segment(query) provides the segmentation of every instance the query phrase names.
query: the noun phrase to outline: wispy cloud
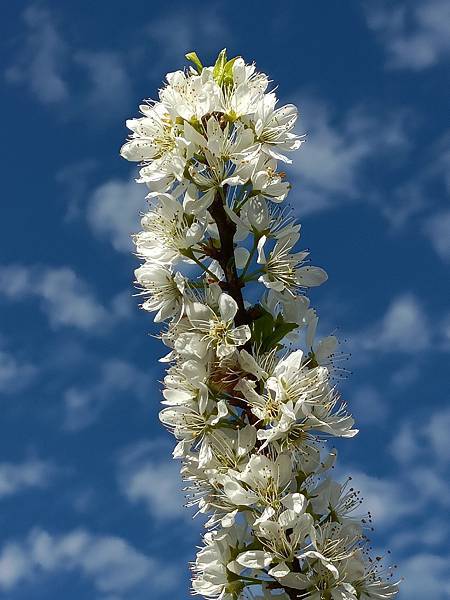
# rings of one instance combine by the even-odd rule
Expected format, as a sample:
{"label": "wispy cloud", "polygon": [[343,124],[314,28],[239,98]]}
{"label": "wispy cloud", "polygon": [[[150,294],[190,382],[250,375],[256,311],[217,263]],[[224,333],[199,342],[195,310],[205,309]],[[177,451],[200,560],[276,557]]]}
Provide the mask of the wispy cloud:
{"label": "wispy cloud", "polygon": [[96,119],[102,120],[117,116],[122,114],[123,107],[127,106],[132,94],[132,85],[123,57],[116,52],[103,50],[96,52],[83,50],[74,54],[74,62],[83,69],[86,77],[86,89],[83,99],[83,110],[90,111],[95,111]]}
{"label": "wispy cloud", "polygon": [[384,424],[389,413],[389,407],[385,399],[377,389],[370,385],[366,384],[351,390],[351,410],[357,422],[363,424],[377,424],[379,425]]}
{"label": "wispy cloud", "polygon": [[[375,185],[365,175],[364,170],[370,160],[378,156],[391,154],[407,147],[405,132],[405,114],[382,115],[376,116],[365,109],[356,107],[339,117],[320,99],[310,94],[301,94],[298,101],[301,116],[299,128],[307,133],[307,140],[294,160],[293,170],[298,182],[296,192],[298,212],[303,215],[335,207],[344,203],[366,200]],[[379,120],[383,121],[382,127]]]}
{"label": "wispy cloud", "polygon": [[106,182],[95,189],[90,199],[87,211],[87,220],[92,231],[97,235],[108,240],[117,251],[129,253],[132,249],[131,234],[136,232],[140,229],[139,218],[139,212],[145,208],[145,187],[137,185],[134,181],[123,181],[114,179]]}
{"label": "wispy cloud", "polygon": [[411,2],[393,3],[385,1],[381,3],[366,3],[367,22],[370,28],[375,31],[385,48],[388,56],[387,66],[396,69],[409,69],[417,71],[434,66],[441,60],[448,60],[450,56],[450,6],[447,0],[429,0],[425,2],[415,0]]}
{"label": "wispy cloud", "polygon": [[[450,423],[450,407],[437,408],[425,419],[417,414],[399,424],[390,444],[389,450],[394,460],[390,476],[380,477],[369,475],[357,468],[344,468],[352,474],[352,487],[360,491],[364,501],[362,508],[371,512],[376,525],[389,539],[388,544],[395,552],[397,556],[402,555],[400,573],[409,584],[402,586],[402,596],[418,600],[428,596],[445,599],[444,571],[437,556],[428,553],[446,543],[449,529],[446,516],[450,505],[450,492],[447,485],[450,462],[450,445],[447,434]],[[431,573],[424,575],[428,585],[416,589],[409,580],[415,581],[414,571],[423,557],[430,560]],[[430,593],[438,589],[431,581],[435,575],[440,583],[439,594]],[[344,472],[342,465],[338,472]]]}
{"label": "wispy cloud", "polygon": [[426,220],[424,226],[424,232],[430,241],[437,254],[446,262],[450,262],[450,211],[446,210],[433,215]]}
{"label": "wispy cloud", "polygon": [[177,580],[172,566],[168,566],[141,552],[120,537],[94,534],[84,529],[79,529],[60,534],[54,534],[38,528],[31,531],[25,539],[5,543],[0,553],[0,588],[5,592],[10,592],[19,586],[23,589],[28,584],[35,586],[44,581],[46,577],[76,571],[88,579],[96,591],[105,594],[117,594],[140,599],[161,591],[171,589]]}
{"label": "wispy cloud", "polygon": [[447,554],[435,554],[424,551],[416,554],[402,561],[401,570],[404,580],[402,584],[402,597],[409,600],[421,600],[428,598],[435,600],[446,600],[450,595],[450,579],[448,566],[450,561],[450,556]]}
{"label": "wispy cloud", "polygon": [[[366,362],[372,353],[389,355],[395,353],[406,356],[414,360],[422,355],[424,351],[431,348],[435,352],[447,353],[450,349],[450,315],[429,314],[426,304],[413,293],[404,293],[393,298],[386,308],[384,313],[381,317],[360,330],[348,332],[345,336],[348,340],[348,346],[352,353],[352,362]],[[392,374],[392,383],[397,387],[411,384],[417,377],[417,365],[411,362]]]}
{"label": "wispy cloud", "polygon": [[94,332],[110,326],[118,318],[122,318],[125,314],[122,293],[112,303],[111,308],[107,308],[98,301],[88,285],[69,267],[37,267],[18,265],[7,265],[0,268],[0,295],[14,301],[20,301],[26,298],[37,298],[52,327],[56,329],[65,326],[69,326],[85,331]]}
{"label": "wispy cloud", "polygon": [[233,40],[233,35],[227,25],[226,8],[222,11],[221,2],[215,2],[214,6],[202,6],[201,17],[189,8],[183,8],[177,11],[167,10],[165,14],[152,19],[147,25],[145,29],[146,34],[158,50],[158,61],[149,66],[155,69],[155,74],[161,76],[161,70],[165,68],[174,69],[170,65],[175,59],[177,63],[184,54],[195,49],[202,59],[203,51],[211,55],[205,59],[211,61],[217,58],[210,53],[216,53]]}
{"label": "wispy cloud", "polygon": [[370,475],[355,467],[345,467],[341,466],[338,471],[343,472],[344,469],[352,474],[351,485],[354,489],[359,491],[364,502],[361,508],[361,512],[368,511],[373,515],[374,521],[379,529],[386,530],[395,523],[397,527],[400,522],[412,515],[418,513],[421,509],[424,501],[415,494],[411,494],[411,490],[406,487],[405,483],[398,478],[388,477],[379,477]]}
{"label": "wispy cloud", "polygon": [[29,5],[22,14],[26,29],[25,42],[14,63],[6,69],[5,76],[7,81],[16,84],[29,85],[32,92],[39,101],[45,104],[53,104],[65,101],[69,94],[65,71],[68,49],[66,44],[59,32],[49,11],[36,5]]}
{"label": "wispy cloud", "polygon": [[123,495],[133,504],[144,505],[153,518],[164,521],[191,516],[192,512],[183,507],[184,501],[181,478],[178,464],[170,459],[170,445],[163,441],[157,442],[142,442],[131,446],[122,451],[119,460],[118,476],[119,486]]}
{"label": "wispy cloud", "polygon": [[400,551],[409,549],[407,547],[424,547],[429,548],[438,546],[447,540],[450,529],[450,525],[437,515],[433,515],[422,522],[416,523],[414,527],[400,531],[391,538],[390,543],[392,548]]}
{"label": "wispy cloud", "polygon": [[37,488],[46,488],[50,484],[52,479],[56,472],[56,467],[52,462],[43,460],[36,458],[31,458],[21,462],[0,462],[0,499],[17,494],[30,489]]}
{"label": "wispy cloud", "polygon": [[125,361],[116,359],[109,359],[98,366],[98,377],[90,385],[69,387],[64,394],[64,428],[69,431],[78,431],[93,424],[107,405],[127,392],[137,399],[142,399],[151,385],[151,377]]}
{"label": "wispy cloud", "polygon": [[55,176],[56,182],[60,184],[64,190],[64,199],[67,205],[67,209],[65,217],[67,221],[72,221],[80,216],[82,209],[82,204],[88,195],[88,186],[90,177],[97,166],[97,161],[92,158],[87,158],[67,165],[58,171]]}
{"label": "wispy cloud", "polygon": [[76,116],[85,120],[93,121],[90,115],[95,114],[95,123],[100,123],[111,116],[115,118],[127,103],[132,93],[132,84],[123,58],[115,51],[105,49],[98,51],[82,50],[77,48],[62,31],[52,11],[37,4],[32,4],[24,10],[22,16],[25,27],[19,48],[12,62],[5,71],[5,78],[8,83],[28,87],[34,98],[44,105],[61,105],[71,98],[61,113],[64,118]]}
{"label": "wispy cloud", "polygon": [[20,360],[9,351],[0,348],[0,393],[7,394],[21,391],[29,385],[34,379],[38,372],[37,367],[30,362]]}
{"label": "wispy cloud", "polygon": [[422,418],[420,425],[414,424],[411,420],[407,420],[402,423],[398,433],[393,440],[390,448],[393,455],[400,464],[417,464],[419,461],[425,463],[432,463],[435,467],[450,465],[450,440],[448,434],[450,427],[450,406],[445,406],[440,409],[435,410],[425,421]]}
{"label": "wispy cloud", "polygon": [[419,166],[405,162],[408,167],[409,177],[400,179],[388,193],[376,193],[375,201],[382,214],[394,230],[402,228],[414,219],[420,220],[418,227],[430,238],[430,231],[426,224],[430,218],[430,213],[439,209],[440,199],[446,199],[450,191],[450,131],[445,131],[437,140],[428,147],[421,148],[421,160]]}
{"label": "wispy cloud", "polygon": [[421,352],[430,345],[431,330],[425,310],[417,298],[411,294],[405,294],[392,300],[385,313],[379,322],[375,323],[362,332],[349,334],[349,339],[352,347],[365,351],[390,352],[399,352],[413,354]]}

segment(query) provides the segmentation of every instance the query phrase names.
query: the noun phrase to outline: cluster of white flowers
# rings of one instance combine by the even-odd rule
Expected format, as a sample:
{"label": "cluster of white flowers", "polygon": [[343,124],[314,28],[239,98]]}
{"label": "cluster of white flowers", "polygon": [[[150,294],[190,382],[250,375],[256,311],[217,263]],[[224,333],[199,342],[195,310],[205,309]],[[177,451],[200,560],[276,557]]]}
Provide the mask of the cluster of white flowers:
{"label": "cluster of white flowers", "polygon": [[299,148],[304,139],[293,132],[298,113],[294,105],[277,106],[277,98],[269,89],[269,79],[239,57],[228,60],[223,50],[213,67],[204,67],[194,52],[186,56],[195,66],[169,74],[158,98],[139,107],[143,116],[126,122],[132,133],[120,152],[124,158],[141,163],[139,181],[149,186],[149,210],[142,216],[142,230],[133,238],[142,264],[134,273],[144,301],[141,308],[156,312],[155,321],[166,323],[160,338],[170,351],[162,360],[169,363],[160,418],[178,440],[173,455],[180,460],[189,503],[207,516],[205,542],[193,565],[193,591],[208,598],[234,600],[239,598],[333,600],[389,599],[398,593],[390,571],[369,557],[364,521],[353,515],[361,503],[358,491],[329,477],[337,452],[325,450],[325,437],[354,437],[353,421],[332,382],[337,341],[333,335],[316,341],[317,316],[306,295],[306,290],[327,280],[325,271],[308,263],[308,252],[293,250],[300,237],[300,226],[281,205],[291,188],[277,163],[291,163],[288,153]]}

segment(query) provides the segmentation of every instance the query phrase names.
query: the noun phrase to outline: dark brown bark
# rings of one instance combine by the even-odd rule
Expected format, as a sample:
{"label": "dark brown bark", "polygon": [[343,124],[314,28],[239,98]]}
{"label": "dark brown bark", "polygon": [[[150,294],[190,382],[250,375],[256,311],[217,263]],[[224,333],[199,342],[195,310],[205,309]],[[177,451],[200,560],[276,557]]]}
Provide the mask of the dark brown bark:
{"label": "dark brown bark", "polygon": [[237,274],[234,255],[234,237],[236,230],[236,225],[230,218],[226,212],[223,201],[219,193],[216,193],[214,200],[209,208],[209,212],[217,224],[221,246],[220,251],[217,255],[217,259],[225,274],[225,283],[224,288],[237,303],[238,309],[235,319],[236,326],[247,324],[251,321],[245,307],[242,292],[243,285]]}
{"label": "dark brown bark", "polygon": [[[224,203],[220,194],[216,193],[214,200],[208,210],[217,225],[221,247],[215,254],[215,258],[219,263],[225,274],[225,281],[220,286],[236,301],[238,308],[234,321],[236,326],[246,324],[250,324],[253,320],[251,315],[245,308],[242,290],[245,284],[239,279],[235,263],[234,251],[235,247],[234,240],[234,236],[236,232],[236,225],[230,218],[225,210]],[[245,402],[236,398],[231,404],[241,407],[244,411],[250,423],[257,426],[257,419]],[[297,600],[300,591],[294,589],[285,587],[284,590],[291,600]]]}

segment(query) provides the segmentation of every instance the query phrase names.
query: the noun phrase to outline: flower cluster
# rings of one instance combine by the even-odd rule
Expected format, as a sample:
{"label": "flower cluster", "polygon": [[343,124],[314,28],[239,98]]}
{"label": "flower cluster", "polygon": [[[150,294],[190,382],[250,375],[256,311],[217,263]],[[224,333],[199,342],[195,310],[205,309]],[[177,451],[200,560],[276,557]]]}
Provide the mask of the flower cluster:
{"label": "flower cluster", "polygon": [[120,152],[126,159],[140,163],[139,181],[148,185],[149,210],[142,216],[142,230],[133,238],[142,263],[135,273],[145,310],[156,313],[154,321],[166,323],[160,338],[169,350],[162,360],[168,363],[160,418],[178,440],[173,455],[180,460],[189,503],[207,517],[204,544],[193,565],[193,591],[205,597],[227,600],[249,597],[263,599],[355,600],[388,599],[397,595],[397,585],[369,555],[364,521],[354,515],[362,500],[349,483],[339,484],[328,475],[336,457],[336,450],[326,451],[326,437],[351,437],[358,433],[335,386],[337,339],[333,336],[316,340],[317,316],[306,295],[308,288],[320,285],[328,278],[323,269],[308,264],[308,252],[296,249],[301,227],[282,205],[291,187],[278,163],[290,163],[289,153],[300,148],[304,138],[294,132],[298,109],[292,105],[278,107],[275,93],[269,90],[269,79],[239,57],[229,60],[223,50],[212,67],[204,67],[194,52],[186,56],[195,67],[169,74],[157,101],[149,101],[140,107],[142,117],[126,121],[132,133]]}

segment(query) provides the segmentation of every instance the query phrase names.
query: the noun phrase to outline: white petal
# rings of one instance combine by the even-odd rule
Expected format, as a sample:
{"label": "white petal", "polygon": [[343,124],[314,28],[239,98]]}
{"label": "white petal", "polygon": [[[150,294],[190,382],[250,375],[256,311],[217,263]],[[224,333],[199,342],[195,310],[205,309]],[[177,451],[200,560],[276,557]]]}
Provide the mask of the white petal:
{"label": "white petal", "polygon": [[166,400],[165,404],[176,405],[186,404],[193,400],[193,395],[187,391],[175,389],[163,389],[163,395]]}
{"label": "white petal", "polygon": [[263,377],[267,377],[267,373],[260,367],[253,356],[244,349],[239,352],[239,363],[242,368],[249,373],[250,373],[259,379],[262,379]]}
{"label": "white petal", "polygon": [[307,503],[306,499],[304,495],[299,493],[293,493],[288,495],[282,500],[282,504],[287,508],[294,511],[295,513],[299,514],[303,513],[306,508]]}
{"label": "white petal", "polygon": [[266,236],[262,236],[259,240],[257,246],[258,253],[258,257],[257,260],[258,264],[266,264],[266,259],[264,251],[264,245],[267,239],[267,237]]}
{"label": "white petal", "polygon": [[189,319],[194,326],[194,327],[198,327],[199,325],[209,321],[214,315],[212,310],[207,306],[199,302],[189,302],[186,306],[186,314]]}
{"label": "white petal", "polygon": [[301,590],[308,588],[311,584],[310,580],[304,575],[297,573],[290,572],[289,574],[279,579],[280,583],[288,587]]}
{"label": "white petal", "polygon": [[248,260],[250,254],[248,250],[246,248],[242,247],[237,247],[235,250],[235,259],[236,267],[239,269],[243,269],[245,266]]}
{"label": "white petal", "polygon": [[324,362],[328,360],[335,351],[338,342],[336,336],[329,336],[324,338],[318,343],[314,353],[319,364],[324,364]]}
{"label": "white petal", "polygon": [[200,146],[206,146],[206,139],[192,127],[188,121],[184,121],[184,136],[187,141],[192,142]]}
{"label": "white petal", "polygon": [[251,337],[251,333],[250,329],[248,325],[243,325],[238,327],[233,330],[233,340],[237,346],[244,345]]}
{"label": "white petal", "polygon": [[318,322],[318,318],[316,313],[314,309],[310,308],[307,312],[307,318],[306,316],[307,323],[306,344],[308,350],[312,348],[314,343],[314,340]]}
{"label": "white petal", "polygon": [[290,573],[290,570],[286,563],[282,562],[271,568],[268,572],[269,575],[278,579],[279,578],[284,577]]}
{"label": "white petal", "polygon": [[[227,569],[238,576],[243,571],[243,567],[235,560],[230,562],[227,565]],[[201,590],[200,593],[202,593]],[[216,595],[215,593],[214,596]]]}
{"label": "white petal", "polygon": [[272,556],[270,553],[259,550],[253,551],[248,551],[241,554],[236,559],[238,563],[247,568],[260,569],[267,567],[272,561]]}
{"label": "white petal", "polygon": [[307,287],[314,287],[318,286],[322,284],[328,279],[328,275],[324,270],[319,267],[309,266],[298,268],[297,275],[300,285]]}
{"label": "white petal", "polygon": [[226,495],[235,505],[242,506],[250,506],[257,500],[257,496],[251,492],[247,492],[236,480],[228,479],[223,485],[223,490]]}
{"label": "white petal", "polygon": [[219,308],[221,319],[225,322],[232,321],[236,315],[238,307],[236,301],[229,295],[225,293],[222,293],[219,299]]}

